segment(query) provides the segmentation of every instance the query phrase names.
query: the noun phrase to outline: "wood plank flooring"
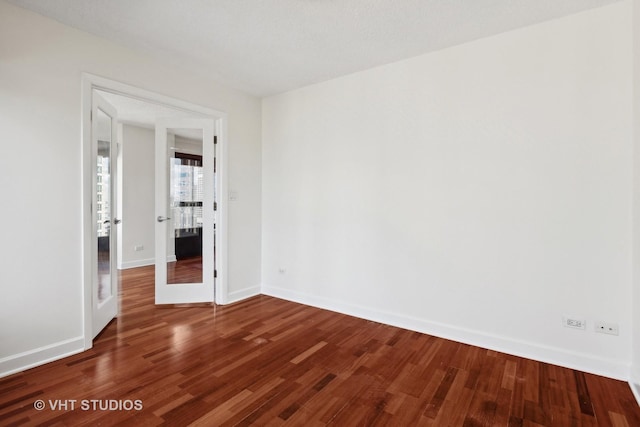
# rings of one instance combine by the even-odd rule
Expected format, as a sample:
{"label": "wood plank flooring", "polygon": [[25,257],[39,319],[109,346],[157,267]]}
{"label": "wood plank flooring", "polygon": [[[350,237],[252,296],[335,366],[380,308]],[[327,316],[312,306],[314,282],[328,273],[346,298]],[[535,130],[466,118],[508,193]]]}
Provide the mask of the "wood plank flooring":
{"label": "wood plank flooring", "polygon": [[[210,305],[158,307],[153,306],[153,266],[124,271],[121,316],[103,331],[92,350],[14,375],[0,379],[0,425],[110,425],[297,426],[374,426],[640,426],[640,410],[626,383],[466,345],[261,295],[227,307]],[[44,402],[44,410],[33,408],[36,401]]]}

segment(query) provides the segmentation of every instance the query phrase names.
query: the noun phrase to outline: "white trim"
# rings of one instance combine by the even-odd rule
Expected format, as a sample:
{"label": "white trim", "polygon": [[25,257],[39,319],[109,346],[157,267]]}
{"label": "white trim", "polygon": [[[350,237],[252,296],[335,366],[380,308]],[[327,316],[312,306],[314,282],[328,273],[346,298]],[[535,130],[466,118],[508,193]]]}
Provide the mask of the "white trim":
{"label": "white trim", "polygon": [[640,385],[632,381],[628,381],[629,385],[638,405],[640,405]]}
{"label": "white trim", "polygon": [[519,341],[504,337],[485,333],[481,331],[465,329],[450,325],[372,309],[277,287],[268,286],[263,284],[262,289],[263,294],[299,303],[333,311],[385,324],[431,335],[475,346],[530,359],[604,376],[625,381],[629,379],[630,365],[618,361],[603,359],[561,349],[525,341]]}
{"label": "white trim", "polygon": [[[124,147],[123,143],[124,139],[123,134],[123,123],[118,119],[117,130],[117,141],[118,145],[116,161],[117,161],[116,170],[117,175],[116,180],[117,190],[116,211],[117,209],[116,218],[122,220],[123,216],[123,195],[124,191],[123,186],[123,155]],[[116,253],[117,261],[117,268],[122,270],[123,259],[124,253],[122,233],[122,222],[116,226],[117,236],[117,249]]]}
{"label": "white trim", "polygon": [[[149,258],[145,259],[137,260],[123,262],[122,264],[118,266],[118,269],[122,270],[153,265],[155,265],[155,258]],[[168,255],[166,262],[177,262],[176,255]]]}
{"label": "white trim", "polygon": [[0,378],[69,356],[84,351],[84,336],[66,340],[17,354],[0,359]]}
{"label": "white trim", "polygon": [[92,328],[93,324],[92,311],[93,260],[95,256],[95,251],[91,205],[93,197],[93,176],[91,125],[92,93],[93,85],[91,79],[83,74],[81,85],[81,153],[82,165],[80,178],[82,191],[81,204],[80,208],[82,213],[82,239],[83,243],[82,258],[82,270],[83,284],[82,288],[83,310],[83,333],[85,350],[92,347]]}
{"label": "white trim", "polygon": [[224,304],[229,304],[241,301],[242,300],[256,296],[261,294],[261,288],[259,285],[252,287],[246,288],[236,291],[229,293],[227,302]]}
{"label": "white trim", "polygon": [[90,117],[92,101],[92,91],[95,89],[170,107],[214,118],[215,122],[215,133],[218,139],[217,147],[219,186],[216,192],[219,196],[218,201],[217,221],[219,225],[216,238],[217,271],[218,275],[215,285],[215,299],[217,303],[224,303],[228,300],[227,291],[227,206],[227,113],[198,105],[102,77],[83,72],[81,82],[81,145],[82,167],[81,172],[82,194],[81,200],[83,249],[82,253],[83,301],[83,333],[85,350],[92,347],[91,331],[92,327],[91,310],[92,296],[92,278],[93,240],[91,214],[92,186],[87,184],[91,182],[92,174],[91,141],[91,124]]}
{"label": "white trim", "polygon": [[218,207],[216,214],[216,240],[219,244],[220,251],[216,246],[216,272],[217,276],[215,280],[215,302],[219,304],[225,304],[229,302],[227,269],[228,227],[228,180],[227,129],[227,122],[226,118],[215,123],[215,133],[218,137],[217,143],[215,148],[216,152],[217,171],[216,169],[218,187],[216,190]]}

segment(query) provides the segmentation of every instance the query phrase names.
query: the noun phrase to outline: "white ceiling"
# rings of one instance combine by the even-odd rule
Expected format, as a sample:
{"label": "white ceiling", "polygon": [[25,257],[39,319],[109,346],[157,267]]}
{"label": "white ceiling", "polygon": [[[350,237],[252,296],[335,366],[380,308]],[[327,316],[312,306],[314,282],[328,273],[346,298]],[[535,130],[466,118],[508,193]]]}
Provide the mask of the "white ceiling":
{"label": "white ceiling", "polygon": [[221,82],[258,96],[273,94],[499,33],[611,3],[619,0],[8,0],[14,4],[27,8],[77,28],[154,55],[171,56],[175,61],[212,76]]}

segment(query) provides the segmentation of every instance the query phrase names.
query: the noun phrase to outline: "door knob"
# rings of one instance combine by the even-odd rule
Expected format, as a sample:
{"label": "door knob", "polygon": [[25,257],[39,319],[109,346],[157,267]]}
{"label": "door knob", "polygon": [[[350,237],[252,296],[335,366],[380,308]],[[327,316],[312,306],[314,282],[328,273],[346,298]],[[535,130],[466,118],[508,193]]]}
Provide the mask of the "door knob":
{"label": "door knob", "polygon": [[121,223],[121,219],[119,219],[115,218],[114,220],[114,224],[116,224],[116,225],[120,223]]}
{"label": "door knob", "polygon": [[169,217],[158,216],[157,219],[158,222],[161,222],[166,221],[172,219]]}

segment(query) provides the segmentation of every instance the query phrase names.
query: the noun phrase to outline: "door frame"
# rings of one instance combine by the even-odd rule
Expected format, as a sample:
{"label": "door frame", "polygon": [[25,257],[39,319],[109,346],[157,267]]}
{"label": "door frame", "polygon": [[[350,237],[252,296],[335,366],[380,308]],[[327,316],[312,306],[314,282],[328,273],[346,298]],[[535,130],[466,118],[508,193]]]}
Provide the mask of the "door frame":
{"label": "door frame", "polygon": [[83,327],[84,347],[85,351],[93,346],[92,327],[92,299],[94,267],[93,263],[97,250],[97,238],[93,232],[92,209],[93,187],[93,177],[96,167],[91,156],[92,151],[91,132],[91,110],[94,90],[99,90],[169,107],[187,112],[207,116],[213,119],[215,124],[214,133],[217,137],[216,151],[217,159],[216,163],[217,185],[216,191],[218,195],[216,217],[216,260],[215,303],[224,304],[228,301],[227,262],[227,232],[228,228],[227,211],[228,188],[227,179],[227,113],[198,105],[185,101],[88,73],[83,73],[81,81],[81,122],[82,200],[81,204],[83,257],[82,268],[83,292]]}

